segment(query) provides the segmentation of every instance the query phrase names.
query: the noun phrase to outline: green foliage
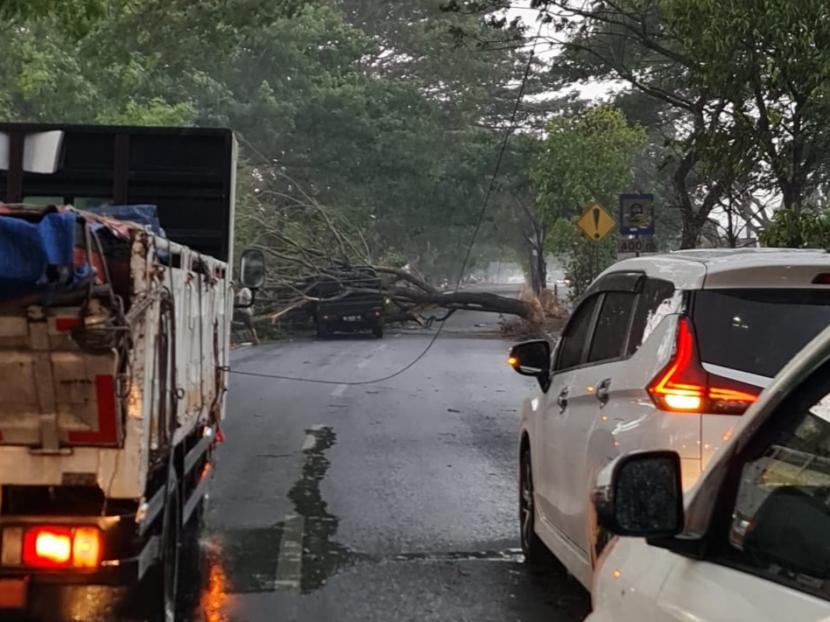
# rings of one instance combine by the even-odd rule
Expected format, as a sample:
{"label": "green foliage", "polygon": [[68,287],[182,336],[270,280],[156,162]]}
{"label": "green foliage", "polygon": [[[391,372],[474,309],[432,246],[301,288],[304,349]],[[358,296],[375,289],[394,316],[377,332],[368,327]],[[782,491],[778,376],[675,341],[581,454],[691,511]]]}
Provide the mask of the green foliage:
{"label": "green foliage", "polygon": [[577,300],[585,291],[600,272],[615,262],[617,258],[617,234],[611,234],[599,243],[587,239],[579,230],[573,221],[561,217],[555,222],[548,240],[549,250],[562,258],[566,275],[571,281],[570,292],[571,300]]}
{"label": "green foliage", "polygon": [[[707,0],[661,0],[660,5],[687,59],[690,77],[705,90],[731,105],[732,114],[721,120],[720,133],[728,143],[738,143],[744,150],[756,155],[754,171],[762,185],[780,192],[786,209],[796,209],[812,190],[828,178],[824,157],[830,147],[830,16],[830,6],[825,0],[800,0],[796,2],[781,2],[770,0],[737,0],[726,2]],[[726,163],[728,155],[718,161]]]}
{"label": "green foliage", "polygon": [[[61,1],[3,2],[0,15],[15,25],[0,38],[0,115],[8,120],[156,125],[217,125],[233,127],[239,137],[243,161],[239,170],[237,248],[258,239],[257,217],[312,243],[298,212],[283,209],[300,188],[362,232],[373,257],[400,263],[409,262],[436,278],[455,277],[474,225],[515,89],[524,52],[508,50],[482,52],[476,43],[457,38],[458,30],[480,38],[491,33],[479,15],[441,10],[441,1],[424,0],[402,3],[381,3],[365,0],[73,0]],[[481,261],[501,232],[490,226],[483,228],[481,249],[473,253],[472,262]],[[503,213],[500,205],[492,205],[493,213]]]}
{"label": "green foliage", "polygon": [[551,230],[546,245],[547,250],[563,258],[567,272],[573,281],[573,293],[578,296],[598,272],[612,263],[616,259],[615,239],[613,235],[598,245],[584,238],[574,223],[590,203],[597,202],[613,213],[620,193],[630,190],[633,179],[633,165],[645,142],[646,135],[642,127],[630,125],[619,109],[603,104],[574,115],[555,118],[547,126],[548,133],[531,174],[538,193],[538,207],[540,218]]}
{"label": "green foliage", "polygon": [[764,246],[773,247],[800,248],[819,248],[830,249],[830,210],[807,209],[797,210],[780,209],[774,214],[771,222],[760,235],[760,241]]}
{"label": "green foliage", "polygon": [[645,133],[642,128],[629,125],[623,114],[613,106],[602,105],[590,108],[579,114],[555,118],[547,126],[547,135],[540,155],[533,168],[533,178],[537,187],[539,204],[547,222],[552,222],[559,218],[571,218],[578,215],[591,202],[596,201],[610,209],[615,204],[617,195],[628,188],[632,180],[632,162],[645,143]]}
{"label": "green foliage", "polygon": [[87,33],[91,26],[105,15],[107,4],[106,0],[3,0],[0,4],[0,17],[7,27],[11,24],[26,24],[29,20],[42,17],[52,17],[61,25],[63,32],[75,37],[80,37]]}

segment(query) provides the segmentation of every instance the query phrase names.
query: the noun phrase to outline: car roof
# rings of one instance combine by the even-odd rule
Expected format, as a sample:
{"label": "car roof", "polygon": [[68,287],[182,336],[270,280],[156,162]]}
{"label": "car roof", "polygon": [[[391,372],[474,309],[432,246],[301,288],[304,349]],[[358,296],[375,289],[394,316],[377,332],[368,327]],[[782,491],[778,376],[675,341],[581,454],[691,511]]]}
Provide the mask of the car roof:
{"label": "car roof", "polygon": [[830,255],[825,250],[813,249],[746,248],[742,249],[706,249],[686,250],[622,260],[608,268],[603,275],[615,272],[636,271],[645,272],[647,276],[671,281],[679,289],[695,289],[725,287],[793,287],[811,285],[816,274],[822,271],[830,272]]}

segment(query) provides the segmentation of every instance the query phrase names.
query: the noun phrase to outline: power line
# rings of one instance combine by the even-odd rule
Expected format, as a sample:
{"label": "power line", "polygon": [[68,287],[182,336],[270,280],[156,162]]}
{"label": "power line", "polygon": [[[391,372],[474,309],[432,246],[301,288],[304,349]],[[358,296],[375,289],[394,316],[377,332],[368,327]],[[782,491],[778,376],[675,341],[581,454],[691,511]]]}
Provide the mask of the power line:
{"label": "power line", "polygon": [[[536,46],[544,21],[540,19],[539,28],[527,61],[511,115],[510,122],[502,141],[491,178],[484,196],[475,227],[467,246],[454,288],[453,293],[458,292],[476,241],[484,220],[491,196],[497,180],[510,137],[515,132],[518,113],[524,94],[535,54]],[[390,380],[403,374],[413,367],[426,356],[441,335],[445,322],[441,322],[438,328],[422,352],[406,365],[395,372],[382,377],[360,381],[343,381],[318,379],[277,374],[271,374],[224,368],[230,373],[237,375],[274,379],[316,384],[353,386],[375,384]]]}

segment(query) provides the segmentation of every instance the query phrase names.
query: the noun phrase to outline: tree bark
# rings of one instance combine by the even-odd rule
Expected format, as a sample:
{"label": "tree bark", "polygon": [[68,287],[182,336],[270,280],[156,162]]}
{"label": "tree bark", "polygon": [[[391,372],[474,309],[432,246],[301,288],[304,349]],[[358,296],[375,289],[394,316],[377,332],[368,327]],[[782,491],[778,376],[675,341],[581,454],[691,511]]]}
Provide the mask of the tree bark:
{"label": "tree bark", "polygon": [[697,219],[684,219],[681,234],[680,250],[693,249],[697,247],[703,226],[703,223],[699,223]]}
{"label": "tree bark", "polygon": [[[446,293],[432,294],[420,293],[413,295],[409,294],[405,295],[408,300],[425,306],[432,305],[451,310],[464,310],[479,311],[513,315],[527,319],[530,313],[530,308],[524,301],[487,292],[448,292]],[[392,292],[393,298],[397,295]]]}

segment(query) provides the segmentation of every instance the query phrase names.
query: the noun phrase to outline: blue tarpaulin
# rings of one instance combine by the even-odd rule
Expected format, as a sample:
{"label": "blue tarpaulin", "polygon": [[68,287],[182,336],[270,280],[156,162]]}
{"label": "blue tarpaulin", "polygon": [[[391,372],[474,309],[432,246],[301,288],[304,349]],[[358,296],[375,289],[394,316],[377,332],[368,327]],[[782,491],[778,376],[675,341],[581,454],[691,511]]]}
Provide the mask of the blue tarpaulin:
{"label": "blue tarpaulin", "polygon": [[78,215],[67,212],[48,212],[37,223],[15,217],[0,215],[0,298],[4,299],[46,289],[67,287],[91,274],[88,265],[75,266],[74,251]]}
{"label": "blue tarpaulin", "polygon": [[157,206],[153,205],[127,205],[115,206],[108,205],[91,208],[87,208],[85,211],[102,216],[108,216],[120,220],[133,222],[142,225],[149,226],[150,230],[155,234],[162,237],[166,237],[164,231],[161,227],[157,212]]}

